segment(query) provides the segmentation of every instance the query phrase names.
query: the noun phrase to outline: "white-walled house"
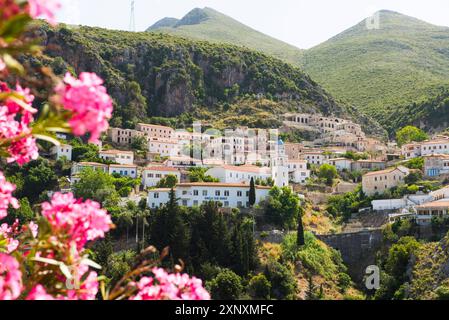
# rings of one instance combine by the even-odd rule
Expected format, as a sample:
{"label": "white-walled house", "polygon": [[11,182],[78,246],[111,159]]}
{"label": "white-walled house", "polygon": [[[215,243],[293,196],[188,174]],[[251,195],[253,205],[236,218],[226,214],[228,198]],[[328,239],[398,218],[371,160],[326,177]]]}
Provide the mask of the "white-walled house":
{"label": "white-walled house", "polygon": [[310,174],[311,174],[310,170],[307,169],[307,162],[306,160],[294,159],[289,159],[287,163],[287,165],[289,173],[289,180],[293,182],[294,183],[300,184],[304,184],[309,177],[310,179]]}
{"label": "white-walled house", "polygon": [[157,166],[153,167],[149,167],[144,169],[142,173],[142,185],[147,188],[155,187],[159,182],[160,180],[164,178],[168,175],[173,175],[177,177],[178,182],[180,182],[181,178],[181,173],[178,169],[171,167],[160,166]]}
{"label": "white-walled house", "polygon": [[180,156],[181,152],[182,145],[178,144],[178,140],[161,138],[151,138],[148,143],[148,149],[151,154],[157,154],[162,157],[179,156]]}
{"label": "white-walled house", "polygon": [[[249,184],[210,183],[181,183],[176,186],[175,190],[179,205],[190,207],[200,206],[204,203],[209,201],[220,202],[223,206],[223,208],[246,208],[250,206],[249,201],[249,192],[250,188]],[[150,208],[157,208],[167,203],[169,197],[170,189],[153,189],[148,192],[148,204]],[[259,203],[268,197],[270,189],[269,187],[256,186],[256,204]]]}
{"label": "white-walled house", "polygon": [[272,177],[272,173],[270,168],[265,167],[261,167],[250,165],[239,166],[223,165],[224,166],[214,167],[208,170],[206,174],[218,179],[224,183],[250,183],[251,178],[265,180]]}
{"label": "white-walled house", "polygon": [[56,145],[51,148],[51,154],[56,156],[56,160],[58,160],[64,157],[68,160],[71,161],[72,159],[72,153],[73,147],[70,145],[66,144],[62,144],[58,146]]}
{"label": "white-walled house", "polygon": [[98,156],[102,159],[107,160],[123,165],[132,165],[134,162],[134,154],[132,151],[110,150],[106,150],[104,151],[100,151]]}
{"label": "white-walled house", "polygon": [[79,181],[79,179],[78,175],[84,170],[88,169],[101,171],[105,173],[109,172],[108,171],[108,165],[99,163],[91,162],[82,162],[78,163],[74,163],[72,166],[71,171],[71,178],[70,180],[72,185],[77,182]]}
{"label": "white-walled house", "polygon": [[138,167],[134,165],[130,165],[112,164],[110,165],[109,166],[109,174],[115,174],[113,173],[119,174],[122,176],[126,176],[131,178],[136,179],[138,175],[137,168]]}
{"label": "white-walled house", "polygon": [[349,159],[345,158],[332,158],[327,161],[328,164],[335,166],[338,171],[341,171],[346,170],[351,171],[353,161]]}

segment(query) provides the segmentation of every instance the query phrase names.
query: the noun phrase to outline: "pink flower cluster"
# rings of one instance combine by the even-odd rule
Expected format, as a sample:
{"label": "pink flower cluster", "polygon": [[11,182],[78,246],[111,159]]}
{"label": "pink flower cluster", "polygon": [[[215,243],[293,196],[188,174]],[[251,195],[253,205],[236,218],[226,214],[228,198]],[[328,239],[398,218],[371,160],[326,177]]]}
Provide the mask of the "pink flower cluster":
{"label": "pink flower cluster", "polygon": [[21,292],[22,288],[22,275],[18,261],[12,257],[6,254],[0,252],[0,300],[13,300],[18,298]]}
{"label": "pink flower cluster", "polygon": [[103,85],[103,80],[93,73],[81,73],[78,80],[68,73],[64,77],[65,86],[59,86],[56,90],[61,97],[61,102],[64,108],[72,112],[72,116],[69,121],[72,131],[75,135],[80,136],[90,133],[90,142],[97,142],[101,133],[107,130],[109,126],[108,121],[112,116],[113,107],[111,98],[107,93],[106,89]]}
{"label": "pink flower cluster", "polygon": [[0,9],[1,7],[0,18],[2,20],[7,20],[21,12],[21,8],[20,7],[16,2],[15,0],[0,0]]}
{"label": "pink flower cluster", "polygon": [[74,198],[72,193],[65,194],[57,193],[52,196],[51,202],[46,202],[42,204],[42,214],[49,222],[53,229],[54,234],[60,234],[69,235],[69,243],[75,243],[79,250],[89,241],[104,237],[105,233],[109,231],[112,225],[112,221],[106,210],[101,209],[99,203],[88,200],[83,202]]}
{"label": "pink flower cluster", "polygon": [[17,199],[12,196],[12,194],[15,190],[16,186],[12,184],[7,181],[6,180],[2,172],[0,170],[0,220],[6,217],[7,215],[7,210],[9,206],[11,206],[16,209],[20,208],[19,207],[19,204]]}
{"label": "pink flower cluster", "polygon": [[[18,103],[14,99],[10,98],[6,99],[0,107],[0,140],[4,140],[9,141],[9,146],[7,150],[10,156],[7,159],[8,163],[17,162],[20,166],[30,161],[38,158],[38,150],[35,139],[31,136],[31,130],[29,126],[30,122],[33,121],[33,114],[37,112],[37,110],[32,108],[32,103],[34,99],[34,96],[30,94],[29,89],[24,89],[18,85],[16,88],[15,93],[21,95],[24,99],[23,103],[26,104],[26,108]],[[12,92],[5,83],[0,83],[0,92],[5,93],[12,93]]]}
{"label": "pink flower cluster", "polygon": [[57,24],[56,17],[56,11],[60,9],[62,4],[57,0],[28,0],[29,9],[28,7],[29,15],[33,18],[43,18],[47,20],[50,24],[55,25]]}
{"label": "pink flower cluster", "polygon": [[11,253],[17,249],[19,245],[19,241],[15,239],[14,238],[15,232],[17,229],[18,225],[18,221],[16,221],[16,222],[12,227],[5,223],[0,226],[0,238],[6,239],[6,249],[8,253]]}
{"label": "pink flower cluster", "polygon": [[154,278],[150,277],[144,277],[136,284],[139,291],[136,296],[130,298],[133,300],[210,300],[210,295],[204,288],[201,280],[194,277],[190,278],[188,274],[168,274],[164,269],[158,268],[154,268],[152,271]]}
{"label": "pink flower cluster", "polygon": [[6,69],[6,65],[2,59],[0,57],[0,72],[1,72]]}

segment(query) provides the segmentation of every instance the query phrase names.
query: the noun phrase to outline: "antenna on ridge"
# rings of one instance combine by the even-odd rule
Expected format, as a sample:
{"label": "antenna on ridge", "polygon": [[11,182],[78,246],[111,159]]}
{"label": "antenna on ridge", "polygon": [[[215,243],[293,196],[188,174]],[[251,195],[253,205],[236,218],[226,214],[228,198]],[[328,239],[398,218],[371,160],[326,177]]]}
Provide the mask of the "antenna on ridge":
{"label": "antenna on ridge", "polygon": [[131,3],[131,11],[130,20],[129,31],[135,32],[136,31],[135,16],[135,0],[132,0]]}

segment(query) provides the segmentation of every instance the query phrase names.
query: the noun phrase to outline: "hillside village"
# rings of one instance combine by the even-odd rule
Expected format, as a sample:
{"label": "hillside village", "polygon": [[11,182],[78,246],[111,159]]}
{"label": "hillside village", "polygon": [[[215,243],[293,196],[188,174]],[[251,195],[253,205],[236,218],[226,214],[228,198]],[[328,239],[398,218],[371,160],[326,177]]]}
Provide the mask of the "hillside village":
{"label": "hillside village", "polygon": [[[132,190],[133,200],[145,198],[150,208],[159,208],[168,202],[171,189],[175,190],[179,205],[196,208],[209,201],[218,201],[223,209],[248,209],[268,199],[272,187],[287,187],[295,191],[303,198],[310,194],[315,198],[318,189],[326,199],[329,194],[338,195],[355,192],[360,184],[364,196],[372,198],[369,208],[354,209],[352,216],[367,210],[384,218],[383,222],[393,223],[399,219],[410,219],[423,226],[430,225],[433,217],[443,218],[449,214],[449,190],[442,185],[440,190],[434,186],[432,190],[415,185],[408,180],[417,175],[433,181],[443,181],[449,172],[449,138],[440,135],[430,140],[405,144],[400,148],[394,143],[385,143],[375,138],[367,137],[359,125],[347,120],[335,117],[326,117],[319,114],[290,114],[284,114],[284,126],[278,130],[269,130],[241,127],[223,132],[211,129],[204,130],[199,122],[193,124],[193,131],[152,124],[138,124],[135,129],[110,128],[103,143],[99,145],[98,157],[103,162],[73,162],[69,179],[71,187],[79,181],[79,174],[86,169],[98,170],[113,175],[126,177],[140,181]],[[317,131],[317,140],[297,143],[283,141],[278,134],[287,128]],[[68,143],[52,148],[51,154],[57,159],[72,160],[72,146]],[[329,183],[320,178],[320,170],[323,166],[336,169]],[[420,170],[407,166],[407,161],[422,157],[424,165]],[[200,181],[191,178],[191,170],[201,170],[207,179]],[[400,188],[407,189],[400,198],[390,199],[391,191]],[[249,202],[251,184],[255,189],[255,204]],[[323,200],[318,200],[316,204],[323,204]],[[61,191],[70,192],[70,187]],[[140,149],[134,150],[137,143]]]}

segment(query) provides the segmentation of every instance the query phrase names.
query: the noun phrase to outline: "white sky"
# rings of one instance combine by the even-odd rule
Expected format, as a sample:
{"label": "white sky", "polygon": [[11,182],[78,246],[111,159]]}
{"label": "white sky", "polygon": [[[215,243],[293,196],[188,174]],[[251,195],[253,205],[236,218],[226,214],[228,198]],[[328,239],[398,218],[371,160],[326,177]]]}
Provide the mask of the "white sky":
{"label": "white sky", "polygon": [[[136,0],[136,31],[143,31],[158,20],[167,16],[171,17],[180,18],[193,8],[209,6],[257,30],[301,48],[309,48],[326,40],[361,21],[379,9],[388,9],[412,16],[437,25],[449,26],[449,0],[443,0],[276,0]],[[130,23],[130,6],[131,0],[62,0],[64,8],[59,15],[59,20],[63,22],[103,27],[113,29],[128,30]]]}

